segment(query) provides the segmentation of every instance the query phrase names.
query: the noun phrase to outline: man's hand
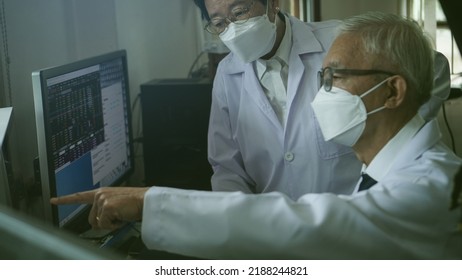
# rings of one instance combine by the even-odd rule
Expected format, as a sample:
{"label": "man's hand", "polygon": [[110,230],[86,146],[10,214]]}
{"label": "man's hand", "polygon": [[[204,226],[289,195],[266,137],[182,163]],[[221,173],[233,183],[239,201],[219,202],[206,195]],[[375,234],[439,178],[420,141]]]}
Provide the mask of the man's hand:
{"label": "man's hand", "polygon": [[50,203],[57,205],[66,204],[93,204],[88,219],[89,223],[95,228],[108,229],[115,229],[121,227],[124,223],[128,222],[141,220],[145,193],[150,188],[120,187],[104,187],[90,191],[82,192],[50,199]]}

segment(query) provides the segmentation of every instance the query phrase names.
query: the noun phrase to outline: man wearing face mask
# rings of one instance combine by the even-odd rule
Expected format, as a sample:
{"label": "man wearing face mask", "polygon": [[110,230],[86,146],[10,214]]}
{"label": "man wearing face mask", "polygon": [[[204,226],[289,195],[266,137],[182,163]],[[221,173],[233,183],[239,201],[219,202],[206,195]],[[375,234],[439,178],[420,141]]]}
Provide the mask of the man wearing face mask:
{"label": "man wearing face mask", "polygon": [[430,96],[432,87],[433,55],[430,43],[416,23],[398,16],[376,12],[354,17],[344,22],[325,59],[319,76],[321,87],[312,105],[323,135],[328,141],[351,147],[363,165],[363,171],[371,176],[356,177],[357,187],[348,195],[337,195],[332,193],[306,194],[294,200],[280,192],[273,192],[256,195],[239,192],[207,192],[158,187],[144,188],[107,188],[51,199],[53,204],[80,203],[94,204],[88,220],[96,227],[109,228],[120,226],[121,222],[142,220],[142,238],[149,248],[203,258],[223,259],[462,259],[462,235],[456,231],[461,207],[452,203],[453,210],[449,210],[455,175],[462,163],[442,142],[436,119],[426,123],[418,113],[419,108]]}
{"label": "man wearing face mask", "polygon": [[[218,36],[232,53],[221,61],[214,81],[208,140],[208,156],[214,172],[211,180],[213,191],[241,191],[245,193],[261,193],[279,191],[296,200],[305,193],[331,192],[337,194],[351,194],[362,166],[350,148],[331,142],[325,142],[310,105],[318,89],[317,72],[321,67],[322,60],[331,44],[339,21],[330,21],[314,23],[305,23],[280,11],[276,0],[194,0],[207,22],[205,30]],[[447,97],[449,93],[449,75],[447,62],[443,56],[439,56],[438,64],[443,71],[442,79],[446,84],[440,92]],[[440,106],[432,105],[423,109],[429,114],[435,115]],[[442,98],[435,97],[435,101],[440,102]]]}

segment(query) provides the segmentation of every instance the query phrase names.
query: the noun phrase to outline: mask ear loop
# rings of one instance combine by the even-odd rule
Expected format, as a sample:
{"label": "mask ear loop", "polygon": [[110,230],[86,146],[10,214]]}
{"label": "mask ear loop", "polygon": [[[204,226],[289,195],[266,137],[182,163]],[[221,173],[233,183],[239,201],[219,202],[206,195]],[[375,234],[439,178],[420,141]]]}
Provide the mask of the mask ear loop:
{"label": "mask ear loop", "polygon": [[366,114],[369,115],[376,113],[385,109],[387,107],[383,106],[381,107],[380,107],[371,111]]}
{"label": "mask ear loop", "polygon": [[388,81],[391,77],[389,77],[387,78],[370,89],[359,96],[361,98],[365,97],[366,96],[381,86]]}
{"label": "mask ear loop", "polygon": [[[369,94],[378,88],[391,79],[391,77],[389,77],[387,78],[378,84],[367,91],[358,97],[362,98],[361,99]],[[382,106],[367,113],[367,115],[370,115],[378,112],[386,108],[385,106]]]}

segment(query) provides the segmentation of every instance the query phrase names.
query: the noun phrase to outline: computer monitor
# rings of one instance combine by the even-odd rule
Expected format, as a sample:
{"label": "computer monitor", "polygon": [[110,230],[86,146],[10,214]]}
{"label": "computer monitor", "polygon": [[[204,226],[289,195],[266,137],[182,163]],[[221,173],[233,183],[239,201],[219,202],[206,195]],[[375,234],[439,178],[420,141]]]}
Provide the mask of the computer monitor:
{"label": "computer monitor", "polygon": [[127,179],[134,169],[134,162],[126,50],[120,50],[71,63],[32,72],[32,76],[38,144],[39,163],[45,219],[60,227],[67,228],[72,231],[81,231],[80,227],[82,222],[88,225],[86,217],[88,210],[87,205],[76,205],[54,206],[49,203],[49,198],[103,187],[116,185]]}
{"label": "computer monitor", "polygon": [[13,110],[11,106],[6,108],[0,108],[0,204],[12,207],[13,203],[11,192],[11,187],[12,175],[8,156],[7,141],[7,132]]}

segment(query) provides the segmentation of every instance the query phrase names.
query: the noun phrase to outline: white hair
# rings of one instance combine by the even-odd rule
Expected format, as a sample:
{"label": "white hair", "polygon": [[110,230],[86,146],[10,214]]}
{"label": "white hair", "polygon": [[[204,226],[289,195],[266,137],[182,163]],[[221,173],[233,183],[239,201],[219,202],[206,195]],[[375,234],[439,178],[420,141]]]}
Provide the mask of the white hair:
{"label": "white hair", "polygon": [[[371,54],[376,55],[378,59],[392,65],[394,71],[401,75],[406,79],[410,91],[415,93],[415,97],[420,104],[426,103],[431,94],[433,83],[433,69],[434,53],[431,41],[418,24],[414,21],[398,15],[379,12],[369,12],[364,14],[345,19],[339,29],[339,35],[346,34],[356,34],[361,37],[364,45],[365,51]],[[382,69],[390,71],[392,69]]]}

